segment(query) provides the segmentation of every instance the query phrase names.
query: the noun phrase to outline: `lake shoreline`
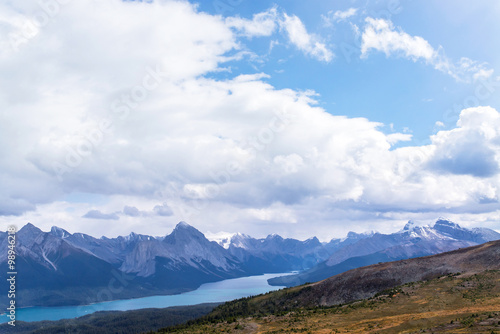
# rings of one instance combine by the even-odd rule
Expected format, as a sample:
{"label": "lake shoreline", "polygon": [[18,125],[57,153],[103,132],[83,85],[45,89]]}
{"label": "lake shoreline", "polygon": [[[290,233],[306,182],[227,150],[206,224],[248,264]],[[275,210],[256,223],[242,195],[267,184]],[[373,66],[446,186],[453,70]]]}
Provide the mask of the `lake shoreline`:
{"label": "lake shoreline", "polygon": [[[196,289],[176,294],[164,295],[158,295],[101,302],[84,305],[60,306],[34,306],[19,308],[17,311],[19,321],[32,322],[45,321],[55,321],[63,319],[72,319],[102,311],[120,311],[137,310],[149,308],[164,308],[178,306],[189,306],[210,303],[218,303],[280,289],[283,287],[270,286],[267,281],[269,278],[291,274],[292,273],[273,273],[234,278],[215,282],[205,283]],[[6,313],[0,316],[0,324],[6,323],[8,320]]]}

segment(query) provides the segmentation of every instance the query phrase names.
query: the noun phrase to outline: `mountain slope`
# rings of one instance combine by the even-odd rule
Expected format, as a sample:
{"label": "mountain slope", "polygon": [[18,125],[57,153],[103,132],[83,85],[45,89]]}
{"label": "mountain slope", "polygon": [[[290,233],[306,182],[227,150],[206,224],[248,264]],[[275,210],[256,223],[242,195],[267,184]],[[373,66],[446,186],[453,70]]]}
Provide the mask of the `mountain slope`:
{"label": "mountain slope", "polygon": [[382,292],[371,298],[331,307],[291,308],[285,310],[269,307],[265,310],[253,308],[267,296],[262,296],[246,301],[246,313],[242,307],[245,301],[239,301],[222,305],[210,314],[195,321],[190,321],[188,325],[179,325],[161,330],[160,333],[187,333],[191,334],[220,333],[369,333],[375,334],[418,333],[475,333],[493,334],[500,332],[500,271],[484,271],[476,274],[460,275],[449,275],[427,281],[415,282],[396,287]]}
{"label": "mountain slope", "polygon": [[245,274],[240,268],[240,264],[222,247],[215,242],[209,241],[200,231],[181,221],[175,228],[170,235],[167,235],[163,240],[153,239],[146,240],[136,244],[133,248],[126,256],[120,268],[123,271],[127,273],[135,273],[139,276],[146,277],[160,273],[156,271],[160,268],[163,272],[170,271],[177,271],[181,268],[191,267],[206,273],[214,272],[218,275],[225,272],[227,277],[235,276]]}

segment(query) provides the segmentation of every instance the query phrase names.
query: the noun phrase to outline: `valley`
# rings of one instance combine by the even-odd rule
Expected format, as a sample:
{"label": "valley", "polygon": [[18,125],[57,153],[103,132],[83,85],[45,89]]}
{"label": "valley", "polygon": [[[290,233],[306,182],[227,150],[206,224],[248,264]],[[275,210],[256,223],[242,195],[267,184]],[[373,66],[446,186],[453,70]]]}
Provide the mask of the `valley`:
{"label": "valley", "polygon": [[[275,286],[295,286],[309,282],[314,282],[356,268],[373,264],[436,254],[500,239],[500,233],[484,228],[466,229],[449,220],[439,219],[433,226],[419,226],[411,221],[400,230],[391,234],[349,232],[345,238],[335,238],[327,242],[320,242],[315,236],[303,241],[272,234],[260,239],[238,233],[225,240],[209,240],[197,229],[184,222],[180,222],[171,233],[163,237],[156,237],[132,233],[126,237],[109,238],[105,237],[97,238],[80,233],[70,233],[58,227],[54,227],[48,232],[44,232],[29,222],[17,232],[17,253],[19,275],[17,300],[19,307],[42,306],[48,307],[57,306],[83,305],[114,300],[183,293],[196,289],[203,284],[228,279],[270,273],[299,272],[294,275],[271,278],[268,283]],[[0,232],[0,247],[7,248],[6,232]],[[0,296],[0,306],[5,306],[8,301],[4,296]],[[0,254],[0,264],[7,262],[6,254]],[[7,282],[0,281],[0,288],[5,289]]]}

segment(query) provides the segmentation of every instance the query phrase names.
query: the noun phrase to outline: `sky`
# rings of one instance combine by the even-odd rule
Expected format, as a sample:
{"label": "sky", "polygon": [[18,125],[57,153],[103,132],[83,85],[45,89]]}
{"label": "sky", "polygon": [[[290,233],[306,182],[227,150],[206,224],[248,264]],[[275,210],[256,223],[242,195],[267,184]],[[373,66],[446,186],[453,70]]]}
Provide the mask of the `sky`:
{"label": "sky", "polygon": [[185,221],[210,236],[238,232],[260,237],[273,233],[300,239],[318,236],[323,242],[351,231],[395,232],[411,219],[426,225],[444,216],[466,227],[489,227],[500,232],[500,3],[496,0],[464,1],[419,1],[407,0],[267,1],[253,0],[167,1],[69,0],[18,1],[10,0],[0,2],[0,228],[31,222],[45,231],[54,226],[99,237],[136,234],[167,235],[179,221]]}

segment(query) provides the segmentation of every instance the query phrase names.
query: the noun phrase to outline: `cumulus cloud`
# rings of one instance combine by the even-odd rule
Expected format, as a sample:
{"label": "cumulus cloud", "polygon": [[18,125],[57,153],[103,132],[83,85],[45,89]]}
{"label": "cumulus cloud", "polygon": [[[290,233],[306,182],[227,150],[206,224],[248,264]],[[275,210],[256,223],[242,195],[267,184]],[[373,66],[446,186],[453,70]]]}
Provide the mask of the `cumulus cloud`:
{"label": "cumulus cloud", "polygon": [[156,205],[153,210],[153,211],[156,215],[165,217],[172,216],[173,214],[173,212],[171,208],[165,203],[161,205]]}
{"label": "cumulus cloud", "polygon": [[[246,20],[239,29],[235,22],[200,12],[187,2],[142,3],[140,2],[95,2],[95,10],[78,2],[67,3],[57,19],[41,29],[36,37],[18,49],[3,53],[0,67],[0,103],[2,124],[10,124],[0,132],[0,183],[0,222],[24,224],[27,220],[50,227],[58,222],[70,230],[95,234],[101,218],[109,220],[106,227],[115,234],[132,231],[167,232],[177,221],[184,220],[198,227],[214,231],[238,231],[258,236],[257,230],[290,233],[289,222],[301,234],[309,238],[312,227],[327,229],[337,222],[395,219],[397,213],[464,210],[491,212],[498,210],[498,171],[493,163],[498,160],[498,112],[492,108],[463,111],[457,128],[437,133],[430,145],[394,148],[397,142],[411,140],[409,134],[383,133],[383,125],[366,119],[333,115],[318,105],[314,92],[279,89],[270,85],[267,74],[253,74],[217,79],[208,74],[221,70],[240,49],[239,33],[260,36]],[[329,61],[334,55],[308,31],[298,17],[285,15],[278,23],[297,48],[317,59]],[[106,203],[74,203],[63,200],[71,193],[99,194],[108,199]],[[482,166],[456,170],[457,161],[474,161]],[[412,43],[416,41],[396,32],[395,41],[387,45],[387,52],[402,39]],[[411,45],[408,56],[425,59],[426,53]],[[472,157],[465,154],[474,144],[480,153]],[[407,51],[395,48],[405,56]]]}
{"label": "cumulus cloud", "polygon": [[285,13],[280,24],[283,29],[287,32],[290,42],[305,53],[319,60],[327,62],[332,61],[334,54],[324,43],[320,42],[317,36],[309,34],[301,20],[296,15],[289,16]]}
{"label": "cumulus cloud", "polygon": [[125,206],[123,209],[123,213],[127,216],[133,217],[137,217],[141,215],[141,213],[138,208],[137,208],[133,206]]}
{"label": "cumulus cloud", "polygon": [[113,220],[118,220],[119,218],[119,216],[115,213],[104,213],[99,210],[91,210],[86,213],[86,214],[82,216],[83,218],[94,219]]}
{"label": "cumulus cloud", "polygon": [[[95,3],[96,8],[75,1],[62,7],[56,19],[39,31],[36,36],[15,48],[7,47],[3,49],[5,58],[0,65],[1,107],[9,112],[2,114],[2,121],[13,125],[0,133],[1,142],[6,143],[17,137],[15,145],[1,145],[0,150],[3,156],[10,157],[0,163],[2,187],[0,191],[2,212],[20,215],[40,203],[49,203],[69,190],[82,187],[106,192],[100,179],[91,169],[100,165],[98,154],[92,155],[99,148],[125,147],[127,140],[120,131],[125,119],[133,120],[131,113],[142,100],[164,81],[175,81],[193,77],[216,69],[219,63],[226,60],[225,54],[236,47],[232,32],[220,19],[204,14],[198,14],[190,4],[183,2],[170,2],[164,5],[115,2]],[[17,13],[21,26],[30,22],[29,13],[40,11],[35,5],[12,4],[13,8],[3,4],[0,13],[6,8]],[[125,188],[118,190],[125,174],[132,175],[139,166],[131,162],[113,182],[113,192],[128,192]],[[129,190],[149,187],[131,181]],[[50,60],[47,67],[39,65],[40,56]],[[90,20],[95,23],[83,29],[81,20]],[[14,70],[18,88],[14,88],[10,73]],[[80,173],[91,177],[85,181],[76,176]],[[112,172],[113,167],[103,167],[102,172]],[[17,24],[6,27],[16,33]],[[130,43],[114,43],[118,40],[129,40]],[[21,138],[17,135],[23,132],[30,135]],[[66,178],[62,184],[60,176],[62,172]],[[130,99],[132,94],[136,94],[135,101]]]}
{"label": "cumulus cloud", "polygon": [[454,62],[445,55],[442,47],[435,49],[423,38],[419,36],[412,36],[400,29],[396,29],[391,21],[383,19],[375,19],[368,16],[361,38],[361,57],[366,59],[371,50],[384,52],[386,56],[401,56],[415,61],[422,60],[431,65],[438,70],[448,74],[459,81],[465,81],[469,82],[489,78],[493,73],[493,69],[489,69],[487,64],[478,62],[465,57],[462,57],[458,62]]}
{"label": "cumulus cloud", "polygon": [[477,177],[487,177],[496,176],[499,171],[500,154],[498,154],[500,146],[500,115],[496,110],[490,107],[481,107],[479,108],[471,108],[463,110],[458,121],[457,128],[450,131],[443,131],[439,132],[431,138],[435,148],[429,163],[431,167],[443,172],[461,175],[469,175]]}

